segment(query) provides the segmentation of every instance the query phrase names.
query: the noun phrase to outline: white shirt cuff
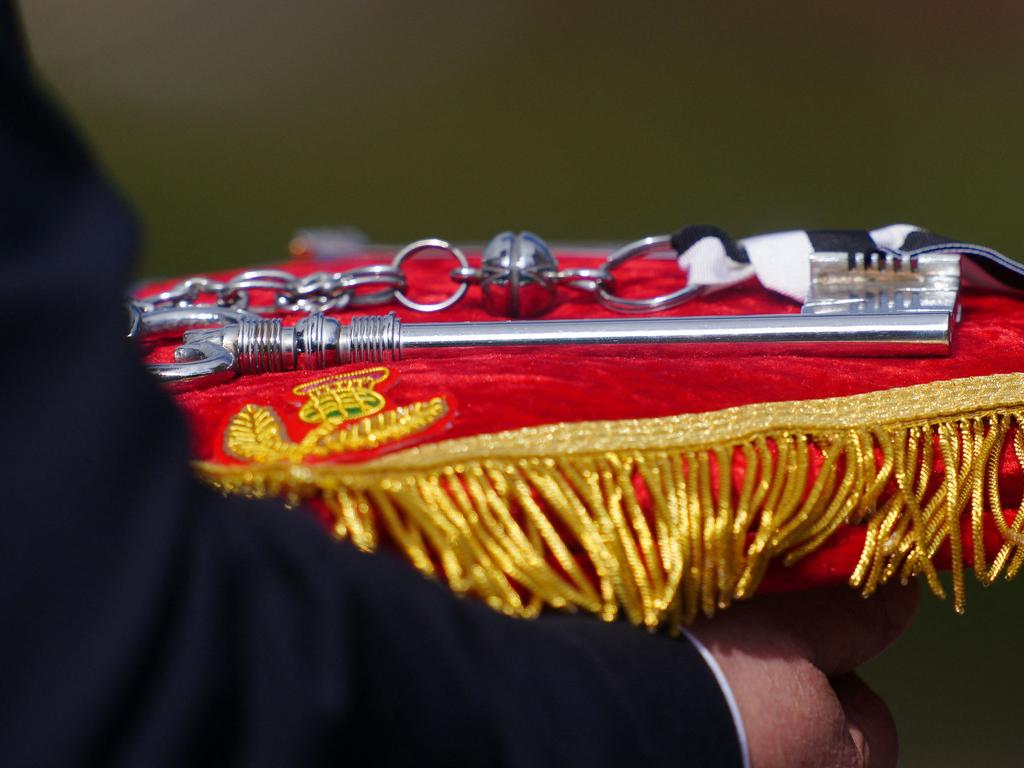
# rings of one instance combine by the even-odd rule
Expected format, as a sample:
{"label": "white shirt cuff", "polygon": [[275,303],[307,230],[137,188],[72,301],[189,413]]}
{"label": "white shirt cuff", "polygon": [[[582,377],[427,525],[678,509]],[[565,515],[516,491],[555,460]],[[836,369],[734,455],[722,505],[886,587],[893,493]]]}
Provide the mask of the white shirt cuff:
{"label": "white shirt cuff", "polygon": [[707,648],[694,636],[683,628],[683,633],[699,652],[711,671],[719,685],[732,716],[738,739],[743,768],[750,768],[750,760],[748,742],[739,709],[729,683],[715,658]]}

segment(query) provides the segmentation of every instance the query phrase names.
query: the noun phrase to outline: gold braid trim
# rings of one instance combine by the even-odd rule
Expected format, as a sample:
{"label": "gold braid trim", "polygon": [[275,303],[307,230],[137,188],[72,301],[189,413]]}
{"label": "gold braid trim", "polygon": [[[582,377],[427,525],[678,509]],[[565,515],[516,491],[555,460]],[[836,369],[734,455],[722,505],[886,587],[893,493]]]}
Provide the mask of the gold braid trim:
{"label": "gold braid trim", "polygon": [[[1024,465],[1024,374],[1004,374],[931,383],[841,398],[759,404],[662,418],[554,424],[427,444],[360,464],[265,463],[236,466],[197,462],[198,473],[224,492],[285,498],[293,503],[318,496],[335,515],[335,533],[365,550],[375,550],[384,531],[422,573],[444,577],[455,591],[478,595],[494,608],[516,616],[535,616],[542,607],[586,609],[612,621],[621,610],[634,625],[683,624],[754,594],[770,562],[778,558],[788,565],[818,548],[844,523],[864,524],[867,540],[850,582],[867,596],[893,577],[905,581],[921,573],[937,596],[944,594],[932,560],[947,539],[952,549],[953,604],[958,613],[964,608],[964,547],[959,520],[969,513],[976,575],[986,585],[1003,573],[1010,579],[1024,566],[1024,512],[1007,525],[1002,513],[998,473],[1001,451],[1008,440]],[[988,564],[982,538],[983,515],[992,513],[1004,544]],[[935,457],[941,457],[944,474],[934,477]]]}

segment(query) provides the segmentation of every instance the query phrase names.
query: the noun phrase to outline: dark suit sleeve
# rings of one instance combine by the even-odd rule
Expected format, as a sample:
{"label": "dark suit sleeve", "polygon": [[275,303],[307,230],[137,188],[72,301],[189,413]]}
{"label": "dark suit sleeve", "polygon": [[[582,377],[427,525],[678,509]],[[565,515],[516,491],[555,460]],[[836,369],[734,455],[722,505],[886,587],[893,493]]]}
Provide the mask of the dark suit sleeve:
{"label": "dark suit sleeve", "polygon": [[42,101],[31,82],[11,5],[0,0],[0,455],[4,489],[0,511],[0,766],[161,765],[580,765],[738,765],[735,729],[715,680],[690,644],[585,617],[548,616],[536,621],[514,621],[452,594],[388,555],[365,555],[331,541],[303,514],[274,504],[219,497],[194,480],[187,465],[187,438],[180,415],[141,367],[126,333],[123,301],[137,234],[126,207],[96,172],[76,138]]}

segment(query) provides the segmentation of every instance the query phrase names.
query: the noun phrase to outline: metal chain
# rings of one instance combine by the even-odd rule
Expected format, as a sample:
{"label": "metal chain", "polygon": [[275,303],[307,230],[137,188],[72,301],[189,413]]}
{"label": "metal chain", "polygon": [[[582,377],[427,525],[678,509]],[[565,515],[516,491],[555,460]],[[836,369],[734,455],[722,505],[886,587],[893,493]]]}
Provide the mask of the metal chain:
{"label": "metal chain", "polygon": [[[300,277],[286,271],[270,269],[247,270],[223,281],[200,276],[190,277],[153,296],[133,299],[133,304],[143,312],[172,308],[185,308],[208,304],[230,309],[245,310],[258,314],[281,312],[322,312],[354,306],[367,306],[389,303],[397,292],[408,287],[404,273],[387,265],[374,265],[341,272],[316,272]],[[266,291],[274,294],[273,304],[261,307],[251,306],[250,291]],[[383,286],[378,290],[367,293],[356,293],[359,288],[373,285]]]}
{"label": "metal chain", "polygon": [[[301,277],[280,269],[246,270],[225,280],[218,280],[204,276],[192,276],[153,296],[129,299],[130,310],[137,315],[166,310],[213,307],[261,315],[277,313],[311,313],[387,304],[395,301],[420,312],[433,312],[448,308],[462,299],[471,284],[484,286],[507,279],[513,266],[485,261],[480,267],[471,267],[462,251],[445,240],[427,239],[414,242],[399,251],[390,263],[363,266],[343,271],[318,271]],[[613,271],[628,261],[658,252],[675,254],[669,235],[642,238],[617,250],[599,267],[559,269],[552,256],[549,266],[539,265],[531,270],[524,270],[525,279],[541,283],[552,290],[559,286],[593,295],[596,301],[607,308],[626,313],[665,310],[685,301],[700,292],[701,287],[685,285],[671,293],[648,298],[626,298],[615,293],[617,282]],[[410,283],[402,267],[406,261],[425,251],[446,252],[458,265],[447,274],[456,288],[446,299],[432,303],[418,303],[405,295]],[[251,291],[270,292],[274,303],[264,306],[252,306]]]}

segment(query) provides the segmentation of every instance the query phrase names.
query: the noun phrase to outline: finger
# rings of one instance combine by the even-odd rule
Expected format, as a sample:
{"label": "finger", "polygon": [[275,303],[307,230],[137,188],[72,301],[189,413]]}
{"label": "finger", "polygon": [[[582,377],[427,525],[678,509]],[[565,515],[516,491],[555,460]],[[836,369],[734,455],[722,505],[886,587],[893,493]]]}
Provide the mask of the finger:
{"label": "finger", "polygon": [[861,757],[864,768],[896,768],[898,757],[898,739],[896,727],[888,706],[859,676],[851,674],[833,679],[832,684],[846,717],[850,736]]}
{"label": "finger", "polygon": [[[894,585],[886,587],[867,600],[848,587],[841,587],[775,595],[755,599],[749,604],[735,607],[695,630],[709,635],[712,644],[721,638],[726,646],[760,644],[754,652],[807,658],[828,675],[841,675],[850,672],[888,647],[910,623],[918,605],[916,583],[904,587]],[[757,628],[755,639],[743,642],[751,628]]]}

